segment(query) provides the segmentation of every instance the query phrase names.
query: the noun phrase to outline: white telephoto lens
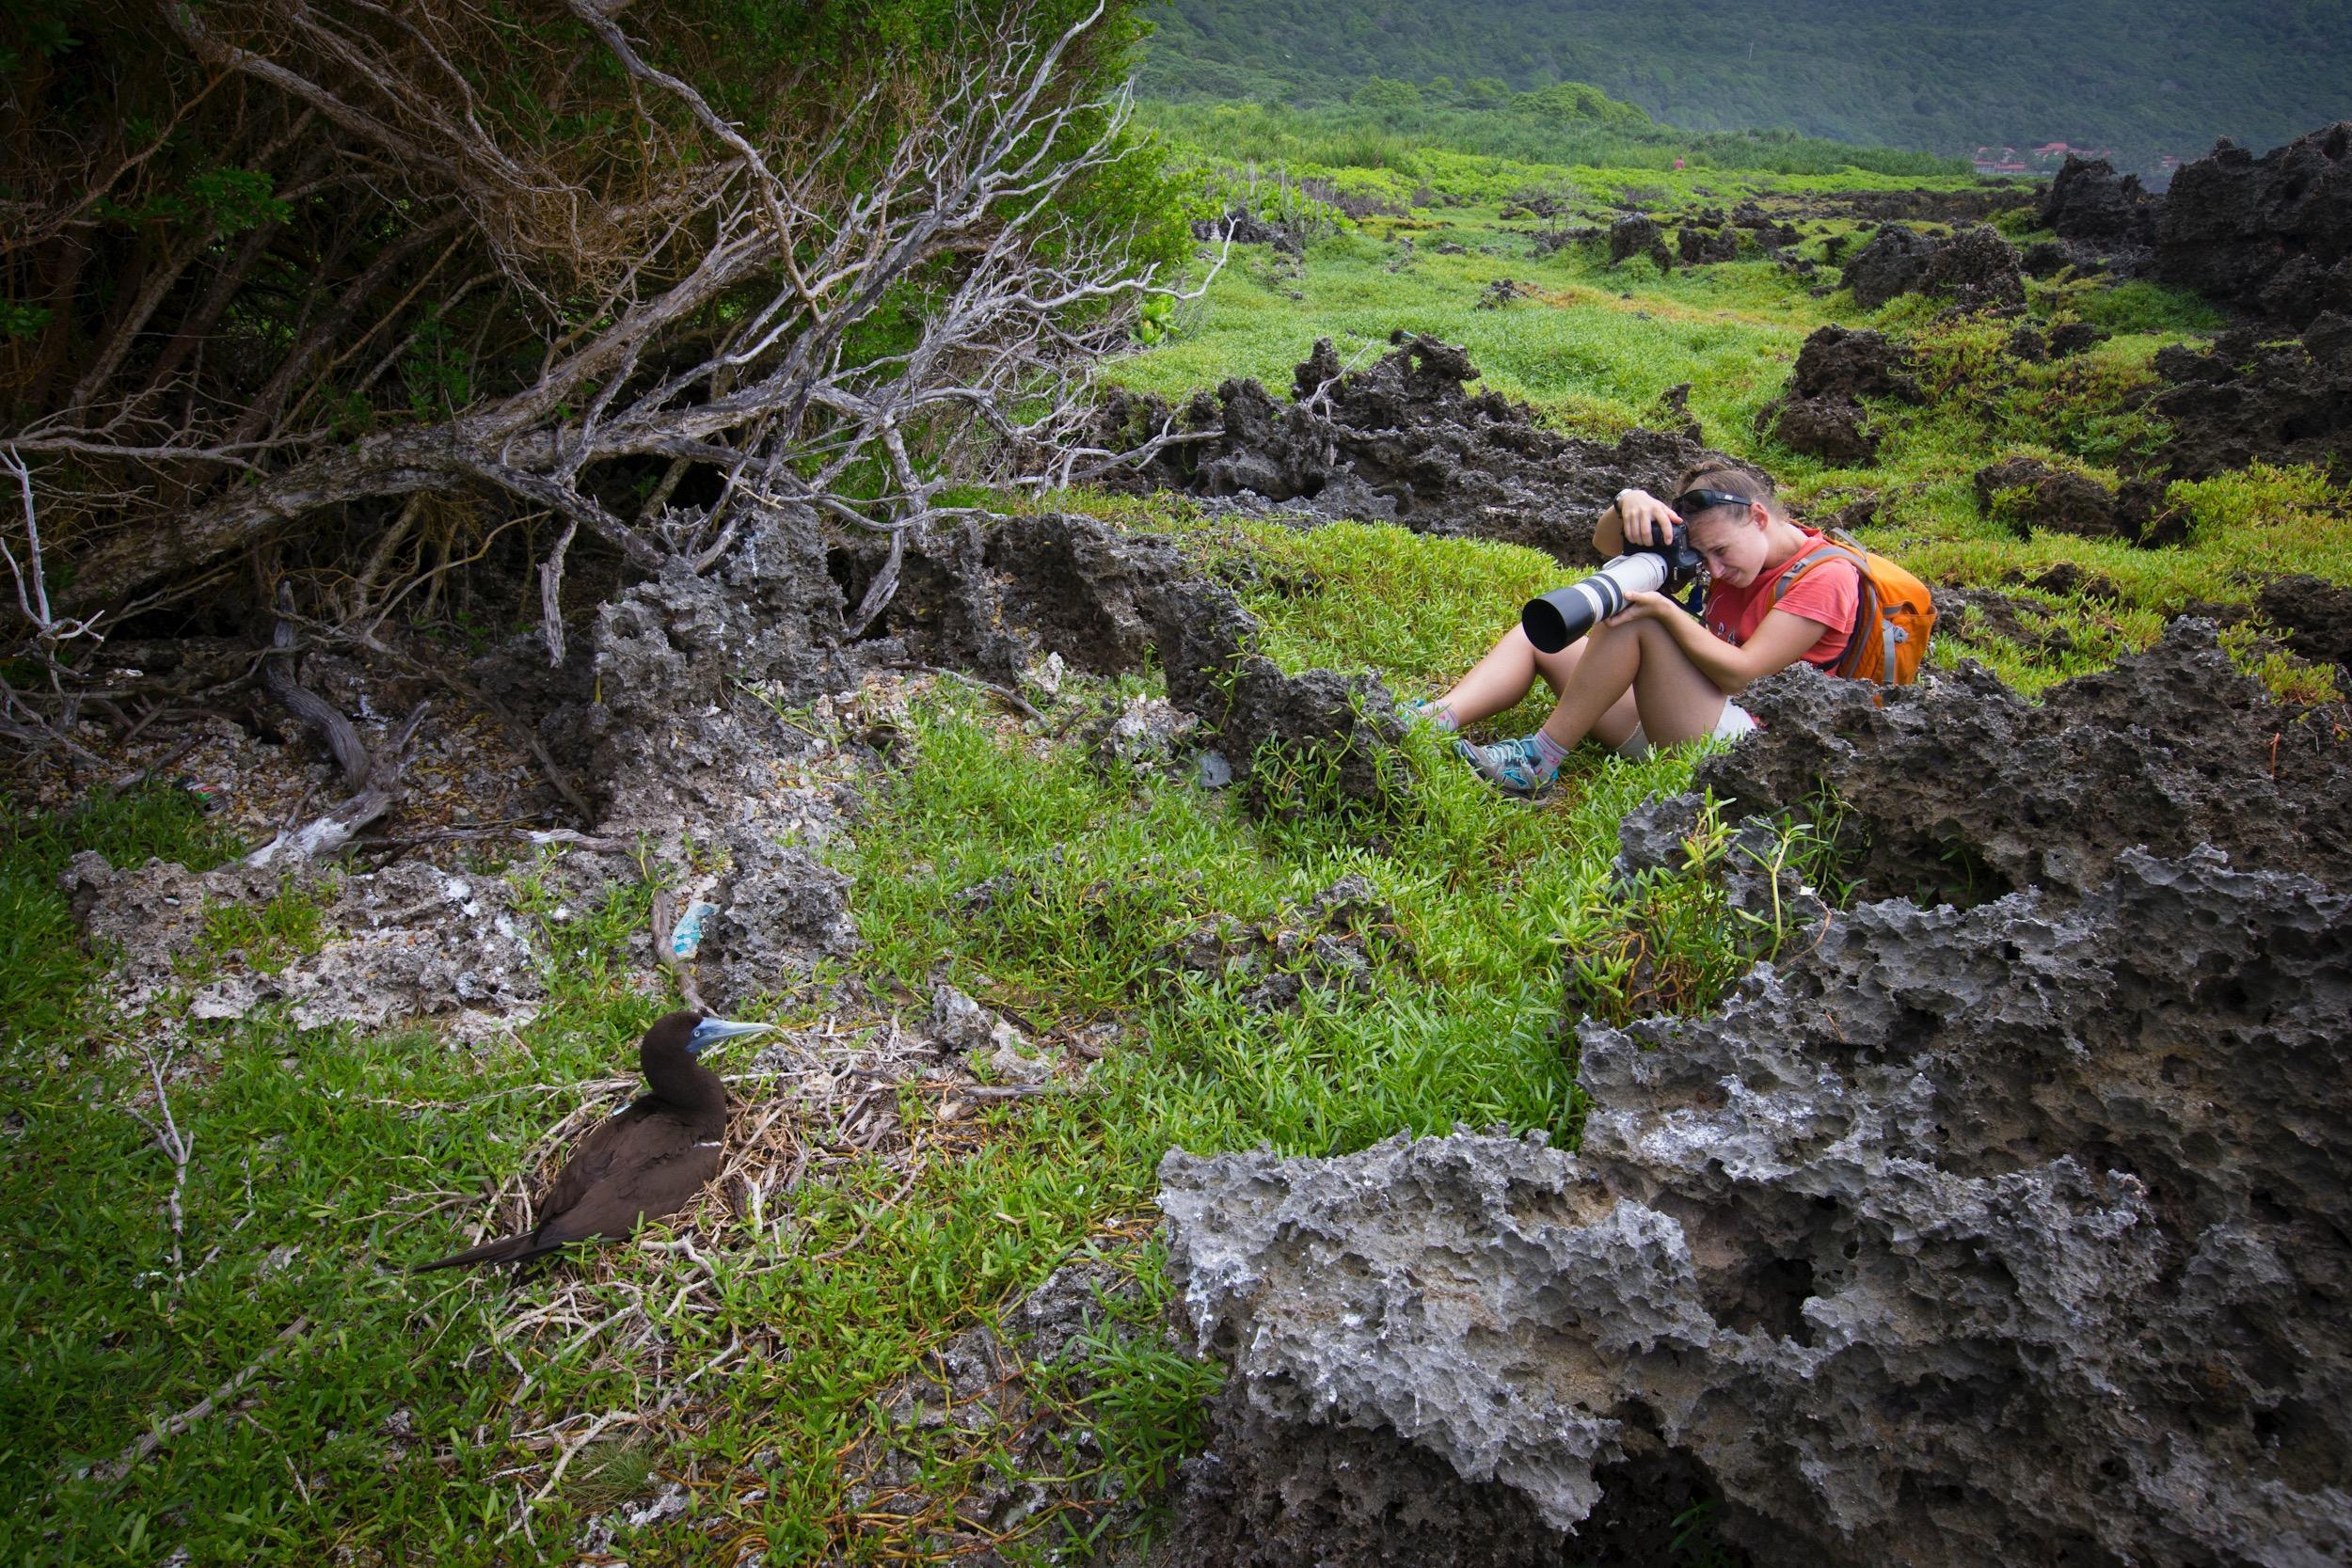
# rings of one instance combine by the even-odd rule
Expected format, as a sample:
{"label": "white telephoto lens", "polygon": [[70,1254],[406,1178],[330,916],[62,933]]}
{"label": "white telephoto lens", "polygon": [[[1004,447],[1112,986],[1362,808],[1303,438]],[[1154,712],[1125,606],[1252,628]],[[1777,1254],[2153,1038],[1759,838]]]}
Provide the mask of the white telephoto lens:
{"label": "white telephoto lens", "polygon": [[1658,591],[1669,578],[1666,562],[1655,553],[1642,551],[1614,558],[1591,576],[1529,603],[1522,611],[1522,627],[1534,647],[1546,654],[1559,652],[1585,634],[1594,625],[1622,610],[1630,593]]}

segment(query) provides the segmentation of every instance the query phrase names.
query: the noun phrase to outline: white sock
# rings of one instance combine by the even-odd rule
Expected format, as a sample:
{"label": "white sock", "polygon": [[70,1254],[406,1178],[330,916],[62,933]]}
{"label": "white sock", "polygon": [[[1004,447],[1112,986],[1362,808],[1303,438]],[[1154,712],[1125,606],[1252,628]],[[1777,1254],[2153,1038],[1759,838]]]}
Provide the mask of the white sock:
{"label": "white sock", "polygon": [[1554,776],[1568,754],[1568,749],[1562,746],[1545,731],[1539,728],[1531,738],[1534,746],[1539,771],[1547,778]]}

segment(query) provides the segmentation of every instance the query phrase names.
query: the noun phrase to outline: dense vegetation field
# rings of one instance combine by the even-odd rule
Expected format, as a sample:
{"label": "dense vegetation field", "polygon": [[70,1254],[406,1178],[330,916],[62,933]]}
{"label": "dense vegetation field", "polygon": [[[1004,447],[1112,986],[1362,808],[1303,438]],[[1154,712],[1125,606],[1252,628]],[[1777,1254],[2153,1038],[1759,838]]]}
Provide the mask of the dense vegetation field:
{"label": "dense vegetation field", "polygon": [[[1264,819],[1175,772],[1090,762],[1069,721],[1155,689],[1136,676],[1070,680],[1041,720],[1009,716],[954,682],[916,680],[886,762],[856,774],[866,812],[841,848],[865,952],[837,971],[729,1010],[821,1032],[846,972],[912,1022],[943,979],[1050,1034],[1114,1027],[1081,1089],[947,1117],[937,1099],[900,1089],[892,1108],[928,1155],[910,1179],[854,1157],[747,1213],[712,1202],[681,1252],[667,1230],[522,1280],[395,1272],[440,1250],[571,1111],[612,1101],[635,1034],[668,1005],[641,947],[652,879],[526,911],[553,988],[540,1017],[492,1040],[298,1030],[285,1018],[122,1020],[103,990],[104,955],[80,956],[56,877],[74,848],[211,863],[234,851],[175,790],[0,817],[0,935],[11,1046],[0,1086],[0,1321],[11,1348],[0,1402],[0,1559],[32,1563],[575,1561],[593,1520],[601,1561],[935,1561],[957,1552],[945,1510],[981,1486],[1035,1481],[1041,1502],[991,1527],[1002,1560],[1045,1563],[1144,1537],[1152,1494],[1200,1440],[1197,1402],[1214,1377],[1155,1330],[1166,1298],[1151,1240],[1155,1163],[1168,1148],[1327,1153],[1467,1121],[1575,1137],[1580,1109],[1560,1022],[1565,985],[1583,1010],[1701,1006],[1788,936],[1722,907],[1723,836],[1701,834],[1681,875],[1619,887],[1606,874],[1626,809],[1689,782],[1689,754],[1631,765],[1587,752],[1540,806],[1500,799],[1419,730],[1382,816],[1332,802],[1305,776]],[[1259,169],[1201,116],[1177,117],[1210,209],[1236,200],[1314,219],[1303,256],[1240,246],[1207,293],[1109,375],[1171,397],[1243,375],[1280,387],[1318,336],[1363,364],[1401,327],[1467,344],[1487,385],[1581,435],[1654,422],[1680,382],[1709,442],[1770,467],[1804,515],[1875,500],[1865,536],[1938,583],[1995,585],[2028,608],[2019,640],[1938,640],[1938,665],[1975,656],[2029,690],[2144,645],[2190,601],[2247,602],[2252,567],[2352,580],[2352,518],[2317,474],[2264,468],[2175,488],[2188,542],[2164,552],[2016,530],[1979,507],[1969,478],[1995,457],[2032,453],[2107,477],[2165,434],[2138,404],[2153,353],[2219,325],[2198,302],[2144,285],[2033,284],[2036,319],[2095,321],[2114,335],[2080,358],[2030,366],[1999,352],[2010,325],[1950,319],[1915,297],[1872,313],[1768,259],[1661,272],[1577,245],[1532,257],[1533,217],[1502,214],[1534,193],[1584,217],[1754,198],[1793,214],[1821,192],[1899,182],[1885,174],[1526,165],[1425,145]],[[1440,690],[1558,566],[1531,552],[1344,523],[1315,531],[1204,516],[1188,503],[1075,494],[1037,500],[1160,533],[1239,583],[1279,663],[1375,670],[1406,696]],[[890,1400],[926,1354],[1002,1313],[1073,1256],[1135,1284],[1104,1294],[1101,1329],[1029,1376],[1043,1423],[1089,1437],[1040,1458],[1014,1432],[897,1424]],[[1915,344],[1939,396],[1890,413],[1878,463],[1836,469],[1776,448],[1755,424],[1808,331],[1829,321],[1881,325]],[[1297,1011],[1253,1011],[1239,978],[1171,977],[1163,950],[1206,920],[1272,927],[1345,875],[1360,875],[1392,915],[1358,989],[1308,991]],[[315,896],[293,889],[258,918],[230,910],[186,978],[278,960],[318,941]],[[2232,635],[2280,692],[2332,698],[2331,676],[2266,647],[2255,621]],[[861,1489],[877,1443],[912,1456],[926,1506]],[[1307,175],[1385,208],[1346,219],[1296,194]],[[1021,892],[976,921],[961,895],[995,877]],[[1784,846],[1834,885],[1808,829],[1789,821]],[[1816,221],[1806,255],[1851,224]],[[1709,1560],[1703,1530],[1676,1560]],[[764,1090],[732,1061],[739,1099]],[[673,1486],[675,1507],[628,1513]],[[1480,308],[1504,277],[1520,297]]]}
{"label": "dense vegetation field", "polygon": [[[1603,225],[1628,209],[1670,212],[1758,200],[1769,213],[1801,216],[1826,192],[1919,183],[1861,174],[1786,176],[1731,171],[1545,167],[1422,148],[1411,167],[1306,165],[1286,170],[1389,208],[1337,226],[1297,262],[1265,247],[1244,247],[1167,342],[1113,368],[1119,381],[1173,398],[1238,374],[1281,388],[1317,337],[1332,337],[1345,363],[1368,364],[1399,327],[1467,345],[1488,388],[1528,403],[1560,430],[1597,436],[1665,421],[1661,396],[1684,382],[1706,441],[1772,471],[1801,513],[1818,520],[1865,499],[1875,508],[1862,536],[1939,582],[1996,584],[2044,611],[2043,635],[2031,645],[1939,636],[1935,658],[1979,657],[2027,690],[2151,642],[2165,617],[2196,601],[2248,603],[2253,567],[2352,580],[2352,531],[2324,478],[2308,470],[2253,469],[2174,487],[2170,499],[2190,520],[2186,545],[2164,551],[2019,529],[1978,501],[1972,475],[2005,456],[2034,456],[2115,483],[2126,463],[2155,451],[2169,430],[2145,405],[2158,349],[2208,337],[2222,319],[2199,299],[2152,284],[2071,277],[2026,284],[2032,323],[2089,322],[2113,335],[2081,356],[2034,365],[2003,352],[2014,322],[1951,315],[1940,301],[1913,294],[1861,311],[1827,266],[1810,279],[1766,258],[1661,271],[1638,256],[1613,267],[1596,242],[1533,256],[1534,234],[1567,225]],[[1872,466],[1841,469],[1785,449],[1756,428],[1809,332],[1831,323],[1875,326],[1911,342],[1927,367],[1928,404],[1881,410],[1884,438]],[[1871,226],[1834,217],[1810,220],[1799,255],[1820,261],[1840,236],[1866,237]],[[2272,666],[2283,685],[2307,696],[2333,689],[2325,671]],[[2037,587],[2061,563],[2090,575],[2090,592]],[[1500,214],[1534,197],[1559,204],[1556,218]],[[1255,196],[1271,206],[1292,198],[1263,174]],[[1492,286],[1508,277],[1524,295],[1493,309]],[[2015,238],[2031,237],[2028,209],[2001,220]]]}
{"label": "dense vegetation field", "polygon": [[1515,91],[1584,82],[1672,125],[1705,132],[1788,126],[1811,136],[1963,156],[1978,144],[2033,146],[2054,140],[2115,151],[2133,166],[2152,166],[2160,154],[2201,155],[2218,135],[2266,148],[2352,110],[2342,84],[2351,42],[2339,9],[2322,1],[2154,9],[2116,0],[1986,8],[1947,4],[1885,9],[1811,0],[1762,8],[1713,0],[1634,4],[1620,0],[1473,0],[1472,4],[1322,5],[1176,0],[1159,19],[1143,74],[1147,91],[1169,97],[1327,104],[1351,99],[1402,114],[1414,106],[1497,108]]}

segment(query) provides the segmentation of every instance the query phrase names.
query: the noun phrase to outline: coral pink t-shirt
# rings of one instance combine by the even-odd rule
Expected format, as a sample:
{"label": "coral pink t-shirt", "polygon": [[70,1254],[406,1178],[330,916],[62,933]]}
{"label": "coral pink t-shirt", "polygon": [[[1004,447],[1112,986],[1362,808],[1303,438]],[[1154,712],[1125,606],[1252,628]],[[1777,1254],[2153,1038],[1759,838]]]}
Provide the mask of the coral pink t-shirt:
{"label": "coral pink t-shirt", "polygon": [[1752,584],[1743,588],[1712,581],[1708,589],[1703,619],[1712,633],[1733,646],[1741,646],[1772,610],[1778,609],[1825,626],[1822,636],[1802,656],[1804,662],[1832,669],[1848,647],[1859,607],[1859,573],[1851,562],[1839,558],[1822,562],[1802,573],[1776,602],[1772,594],[1774,583],[1823,540],[1820,531],[1799,529],[1804,542],[1793,554],[1761,571]]}

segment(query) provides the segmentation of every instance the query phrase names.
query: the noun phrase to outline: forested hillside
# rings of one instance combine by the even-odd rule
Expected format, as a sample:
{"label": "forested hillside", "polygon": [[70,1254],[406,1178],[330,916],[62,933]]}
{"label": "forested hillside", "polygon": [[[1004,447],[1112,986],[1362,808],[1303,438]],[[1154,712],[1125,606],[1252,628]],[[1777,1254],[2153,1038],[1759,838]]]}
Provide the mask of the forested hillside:
{"label": "forested hillside", "polygon": [[1792,128],[1814,135],[1961,155],[1984,143],[2026,147],[2057,140],[2109,150],[2133,167],[2204,151],[2218,135],[2265,148],[2352,111],[2352,28],[2342,0],[2222,1],[2188,7],[2150,7],[2119,0],[2006,0],[1987,6],[1935,0],[1915,7],[1862,6],[1840,0],[1784,0],[1763,7],[1726,0],[1170,0],[1147,52],[1142,86],[1156,96],[1322,102],[1350,96],[1375,76],[1493,98],[1566,79],[1593,84],[1667,122],[1698,129]]}

